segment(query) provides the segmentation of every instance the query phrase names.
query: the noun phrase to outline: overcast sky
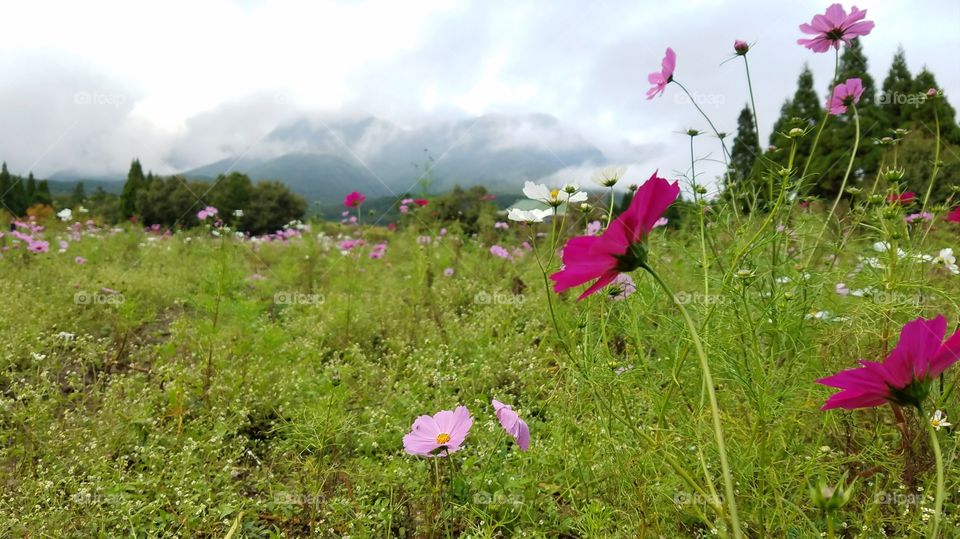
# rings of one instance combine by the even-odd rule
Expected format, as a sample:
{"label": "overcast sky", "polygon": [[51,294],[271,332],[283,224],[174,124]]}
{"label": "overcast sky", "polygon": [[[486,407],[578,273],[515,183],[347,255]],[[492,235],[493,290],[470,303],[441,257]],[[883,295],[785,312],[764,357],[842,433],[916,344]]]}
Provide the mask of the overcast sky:
{"label": "overcast sky", "polygon": [[[805,61],[814,70],[817,90],[823,95],[833,69],[833,54],[815,54],[797,45],[798,25],[824,11],[829,2],[617,1],[545,1],[541,2],[430,0],[414,2],[380,1],[167,0],[162,2],[33,0],[3,3],[0,14],[5,26],[0,35],[0,156],[17,172],[45,175],[68,169],[100,174],[124,172],[135,155],[154,172],[171,173],[244,152],[256,153],[257,143],[270,129],[304,111],[331,116],[372,114],[405,126],[490,113],[549,112],[588,139],[615,161],[630,164],[630,178],[646,177],[655,168],[671,173],[689,167],[687,141],[680,131],[708,126],[672,85],[662,98],[646,101],[647,74],[657,68],[667,45],[678,54],[676,78],[696,94],[721,131],[734,131],[736,116],[748,99],[742,61],[722,62],[731,56],[736,37],[755,44],[749,56],[764,142]],[[863,41],[872,76],[881,83],[897,46],[903,44],[911,71],[929,67],[955,105],[960,105],[960,1],[866,1],[857,4],[877,26]],[[699,137],[697,154],[719,156],[719,147],[713,138]]]}

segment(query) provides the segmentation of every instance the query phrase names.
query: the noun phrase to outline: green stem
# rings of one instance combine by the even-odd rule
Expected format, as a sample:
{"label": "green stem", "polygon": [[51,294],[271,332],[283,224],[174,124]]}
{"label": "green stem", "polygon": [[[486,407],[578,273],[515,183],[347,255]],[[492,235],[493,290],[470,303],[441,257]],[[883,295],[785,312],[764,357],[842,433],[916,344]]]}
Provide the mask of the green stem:
{"label": "green stem", "polygon": [[710,405],[713,425],[724,483],[724,488],[734,537],[738,539],[743,537],[738,515],[733,481],[729,465],[718,405],[710,366],[696,327],[686,308],[676,297],[670,288],[652,268],[644,263],[641,267],[650,274],[678,308],[685,322],[695,349],[699,358]]}
{"label": "green stem", "polygon": [[860,127],[859,116],[855,105],[851,105],[853,112],[853,117],[855,125],[855,135],[854,144],[842,182],[836,197],[827,216],[806,262],[805,266],[808,268],[812,260],[815,255],[820,242],[837,208],[845,190],[859,146],[860,136]]}
{"label": "green stem", "polygon": [[936,131],[935,136],[935,150],[933,167],[927,191],[925,195],[921,212],[925,212],[929,201],[936,178],[939,170],[940,158],[940,124],[936,104],[936,100],[934,100],[933,105]]}
{"label": "green stem", "polygon": [[760,133],[757,113],[757,109],[755,104],[749,67],[746,54],[745,53],[742,57],[744,61],[749,92],[756,131],[758,139],[758,149],[760,149]]}
{"label": "green stem", "polygon": [[[822,133],[825,126],[830,115],[828,106],[821,121],[813,143],[804,165],[804,167],[800,176],[800,180],[803,181],[806,177],[807,172],[814,156]],[[835,69],[831,91],[836,87],[839,68],[839,48],[835,52]]]}
{"label": "green stem", "polygon": [[926,425],[929,435],[935,458],[937,473],[937,479],[935,501],[935,511],[933,519],[933,528],[930,538],[934,539],[938,538],[939,529],[945,495],[945,486],[943,458],[937,434],[935,429],[921,406],[917,407],[922,420]]}
{"label": "green stem", "polygon": [[705,233],[704,212],[699,202],[700,198],[698,191],[695,170],[694,137],[692,134],[690,137],[691,181],[693,185],[695,206],[698,214],[702,262],[704,285],[704,292],[705,298],[709,296],[709,266],[707,256]]}
{"label": "green stem", "polygon": [[613,188],[611,185],[610,192],[610,202],[608,214],[607,227],[609,227],[612,221],[612,217],[614,209],[615,201],[615,193]]}

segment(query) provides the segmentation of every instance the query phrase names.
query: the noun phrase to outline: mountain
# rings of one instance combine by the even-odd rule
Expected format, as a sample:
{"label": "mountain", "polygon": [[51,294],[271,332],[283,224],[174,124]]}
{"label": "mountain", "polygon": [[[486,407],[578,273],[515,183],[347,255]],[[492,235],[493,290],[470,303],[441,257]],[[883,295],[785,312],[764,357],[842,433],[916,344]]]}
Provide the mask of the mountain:
{"label": "mountain", "polygon": [[253,158],[225,159],[187,171],[188,177],[211,178],[228,171],[244,172],[256,180],[268,179],[280,180],[311,201],[341,197],[354,189],[376,197],[419,190],[418,179],[426,167],[431,170],[431,191],[438,192],[460,185],[484,184],[494,192],[515,192],[524,180],[535,180],[570,166],[607,164],[606,158],[597,148],[552,116],[544,114],[515,116],[492,114],[465,120],[435,123],[413,128],[404,128],[375,117],[333,121],[315,117],[303,117],[274,129],[260,144],[271,155]]}

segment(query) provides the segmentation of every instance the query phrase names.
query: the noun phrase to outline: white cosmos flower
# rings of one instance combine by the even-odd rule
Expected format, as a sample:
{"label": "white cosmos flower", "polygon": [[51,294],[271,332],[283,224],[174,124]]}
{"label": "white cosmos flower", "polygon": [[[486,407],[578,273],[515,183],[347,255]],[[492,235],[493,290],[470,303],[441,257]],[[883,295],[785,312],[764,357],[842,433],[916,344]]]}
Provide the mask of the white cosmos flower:
{"label": "white cosmos flower", "polygon": [[932,258],[932,262],[936,264],[943,264],[952,274],[960,274],[960,268],[958,268],[957,261],[952,248],[945,248],[940,251],[937,257]]}
{"label": "white cosmos flower", "polygon": [[552,215],[552,210],[542,209],[523,210],[515,208],[509,211],[508,218],[513,221],[528,222],[543,222],[544,218],[548,217]]}
{"label": "white cosmos flower", "polygon": [[[551,189],[543,184],[536,184],[530,181],[526,181],[523,190],[524,195],[533,200],[555,207],[567,202],[577,203],[586,201],[588,199],[586,192],[578,191],[579,187],[573,184],[568,185],[563,189]],[[568,188],[575,192],[572,193],[567,191]]]}
{"label": "white cosmos flower", "polygon": [[57,217],[62,221],[68,221],[72,219],[73,211],[69,208],[65,208],[57,213]]}
{"label": "white cosmos flower", "polygon": [[930,420],[931,425],[938,431],[944,427],[949,427],[953,425],[947,421],[947,414],[940,410],[936,410]]}
{"label": "white cosmos flower", "polygon": [[626,171],[626,167],[620,166],[608,166],[598,170],[593,174],[592,181],[600,186],[609,188],[614,186],[624,175]]}

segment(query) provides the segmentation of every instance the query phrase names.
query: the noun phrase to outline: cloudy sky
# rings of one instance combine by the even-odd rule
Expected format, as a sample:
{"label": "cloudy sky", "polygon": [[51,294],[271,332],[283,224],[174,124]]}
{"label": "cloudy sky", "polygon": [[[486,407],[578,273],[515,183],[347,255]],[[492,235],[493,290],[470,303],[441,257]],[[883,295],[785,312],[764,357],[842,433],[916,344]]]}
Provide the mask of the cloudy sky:
{"label": "cloudy sky", "polygon": [[[436,0],[415,1],[221,0],[113,1],[33,0],[4,3],[0,15],[5,24],[0,36],[0,155],[14,171],[44,176],[68,169],[96,175],[124,172],[134,155],[156,173],[173,173],[233,155],[256,154],[258,143],[272,128],[305,112],[326,117],[375,115],[407,127],[440,120],[461,119],[487,113],[550,113],[598,146],[613,161],[631,164],[630,176],[642,178],[655,168],[682,172],[689,166],[687,141],[680,131],[708,126],[673,86],[659,99],[646,101],[647,74],[657,68],[667,45],[678,52],[677,78],[692,91],[721,131],[733,131],[738,112],[749,99],[741,60],[728,62],[735,37],[755,44],[749,56],[764,141],[785,97],[791,94],[804,61],[810,64],[822,95],[833,70],[833,54],[815,54],[795,44],[799,25],[827,8],[825,1],[544,1],[540,2]],[[905,47],[910,69],[931,68],[949,97],[960,94],[960,2],[924,1],[868,1],[857,4],[877,26],[863,42],[873,77],[881,82],[898,45]],[[698,155],[720,158],[715,139],[700,137]]]}

